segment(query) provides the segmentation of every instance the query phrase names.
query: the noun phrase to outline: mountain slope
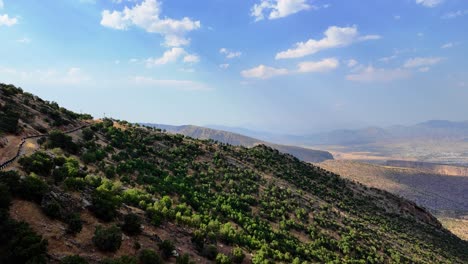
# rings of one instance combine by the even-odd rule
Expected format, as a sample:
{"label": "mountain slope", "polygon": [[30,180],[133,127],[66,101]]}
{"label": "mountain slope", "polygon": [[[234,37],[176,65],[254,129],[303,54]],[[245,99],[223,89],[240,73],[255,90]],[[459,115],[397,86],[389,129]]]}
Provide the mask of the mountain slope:
{"label": "mountain slope", "polygon": [[168,132],[180,134],[194,138],[201,139],[209,139],[236,146],[253,147],[260,144],[266,145],[277,149],[283,153],[290,154],[306,162],[321,162],[329,159],[333,159],[333,156],[329,152],[304,148],[300,147],[275,144],[239,134],[226,131],[190,125],[179,126],[175,126],[156,124],[142,124],[144,125],[161,129],[167,130]]}
{"label": "mountain slope", "polygon": [[[0,174],[0,263],[46,262],[57,263],[68,255],[78,255],[90,263],[97,263],[103,259],[127,256],[114,263],[135,263],[131,258],[152,259],[151,263],[159,263],[161,258],[170,263],[188,263],[188,258],[198,263],[300,263],[304,261],[315,263],[466,263],[468,259],[467,243],[449,232],[429,213],[415,204],[389,193],[357,184],[264,145],[248,148],[217,143],[175,135],[121,121],[106,120],[88,121],[91,127],[68,134],[48,131],[44,138],[26,140],[34,148]],[[2,85],[0,95],[9,108],[21,107],[25,98],[23,93],[6,94]],[[23,137],[22,131],[15,134],[5,132],[3,136]],[[3,149],[10,147],[9,142],[0,151],[3,157]],[[18,116],[17,123],[26,122]]]}

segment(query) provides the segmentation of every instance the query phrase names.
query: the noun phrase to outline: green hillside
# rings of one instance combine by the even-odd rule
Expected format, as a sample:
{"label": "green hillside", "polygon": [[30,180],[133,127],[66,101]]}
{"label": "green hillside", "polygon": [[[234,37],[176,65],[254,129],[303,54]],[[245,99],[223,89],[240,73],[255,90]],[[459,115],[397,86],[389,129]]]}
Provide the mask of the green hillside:
{"label": "green hillside", "polygon": [[[14,87],[1,85],[0,91],[2,120],[9,128],[1,132],[12,139],[24,137],[26,133],[39,133],[33,128],[40,124],[46,129],[43,137],[26,139],[19,151],[24,154],[0,172],[0,263],[165,263],[330,263],[468,263],[468,242],[462,240],[445,230],[433,216],[413,203],[389,193],[357,184],[264,145],[249,148],[165,133],[157,129],[144,127],[110,119],[81,121],[89,116],[72,115],[58,107],[56,111],[61,120],[70,120],[68,124],[52,123],[47,114],[35,111],[51,104],[26,94]],[[5,109],[17,109],[17,115],[4,118]],[[3,156],[9,148],[16,147],[6,143],[0,150]],[[74,121],[77,127],[89,126],[74,131],[70,126]],[[24,119],[32,114],[36,118]]]}

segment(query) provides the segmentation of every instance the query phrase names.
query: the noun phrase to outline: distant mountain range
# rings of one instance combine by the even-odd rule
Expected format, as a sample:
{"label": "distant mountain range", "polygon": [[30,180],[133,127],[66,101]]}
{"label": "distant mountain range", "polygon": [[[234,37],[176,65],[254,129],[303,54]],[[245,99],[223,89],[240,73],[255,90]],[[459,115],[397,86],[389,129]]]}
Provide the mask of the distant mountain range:
{"label": "distant mountain range", "polygon": [[361,129],[345,129],[335,130],[327,132],[304,135],[285,135],[269,133],[234,127],[209,126],[213,128],[222,128],[223,130],[242,134],[255,137],[263,140],[283,144],[288,144],[304,146],[323,145],[358,145],[375,143],[384,141],[422,139],[462,141],[468,142],[468,121],[463,121],[459,122],[443,120],[431,120],[419,124],[407,126],[399,125],[382,128],[380,127],[369,127]]}
{"label": "distant mountain range", "polygon": [[160,124],[156,124],[142,123],[142,125],[163,129],[171,133],[175,133],[199,139],[212,139],[224,143],[238,146],[253,147],[262,144],[272,147],[280,151],[280,152],[290,154],[306,162],[321,162],[327,160],[333,159],[333,155],[327,151],[315,150],[301,147],[277,144],[246,136],[240,134],[227,131],[209,128],[190,125],[176,126]]}

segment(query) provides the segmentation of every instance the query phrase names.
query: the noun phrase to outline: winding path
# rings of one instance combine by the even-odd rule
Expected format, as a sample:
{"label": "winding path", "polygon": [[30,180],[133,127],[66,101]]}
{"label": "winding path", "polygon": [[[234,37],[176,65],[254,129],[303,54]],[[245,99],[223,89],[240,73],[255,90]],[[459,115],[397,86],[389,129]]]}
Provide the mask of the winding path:
{"label": "winding path", "polygon": [[[0,165],[0,171],[4,170],[6,168],[10,165],[21,156],[22,149],[27,139],[38,138],[43,137],[47,137],[50,135],[48,134],[39,134],[41,135],[37,135],[24,137],[21,139],[21,143],[18,146],[18,150],[16,155],[12,158],[1,164]],[[87,124],[64,132],[65,134],[69,134],[85,128],[90,126],[90,124]]]}

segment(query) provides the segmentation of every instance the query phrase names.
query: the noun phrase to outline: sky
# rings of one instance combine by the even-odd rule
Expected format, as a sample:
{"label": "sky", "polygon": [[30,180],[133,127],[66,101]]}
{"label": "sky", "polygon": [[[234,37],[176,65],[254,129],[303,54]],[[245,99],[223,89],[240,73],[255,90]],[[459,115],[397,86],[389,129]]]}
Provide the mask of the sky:
{"label": "sky", "polygon": [[78,112],[89,113],[98,118],[105,116],[131,121],[179,125],[184,124],[233,126],[278,133],[303,134],[335,129],[417,123],[433,119],[465,120],[468,112],[468,0],[209,0],[198,1],[188,0],[0,0],[0,82],[14,84],[29,92]]}

